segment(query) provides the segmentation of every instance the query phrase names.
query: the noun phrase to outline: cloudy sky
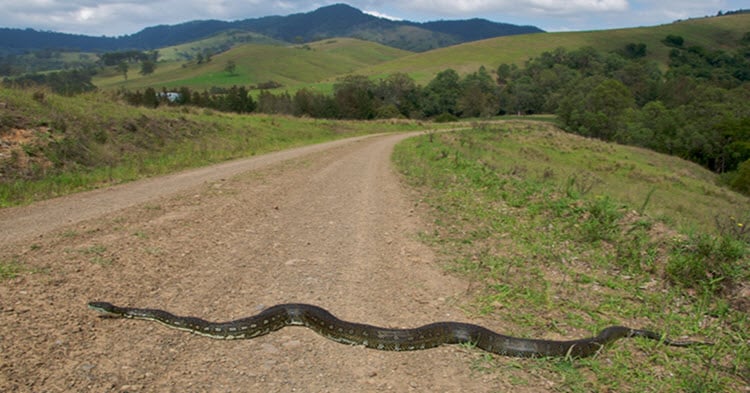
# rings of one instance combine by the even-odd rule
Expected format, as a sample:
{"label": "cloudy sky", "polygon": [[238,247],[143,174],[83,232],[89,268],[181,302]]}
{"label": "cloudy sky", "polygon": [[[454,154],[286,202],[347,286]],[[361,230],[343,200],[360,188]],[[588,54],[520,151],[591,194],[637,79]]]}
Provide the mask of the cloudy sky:
{"label": "cloudy sky", "polygon": [[714,15],[720,10],[733,10],[750,7],[750,0],[503,0],[423,0],[409,1],[375,0],[321,1],[277,0],[0,0],[0,27],[29,28],[90,35],[116,36],[135,33],[146,27],[161,24],[173,24],[199,19],[236,20],[311,11],[325,5],[344,2],[371,14],[390,18],[423,21],[446,19],[483,18],[493,21],[536,26],[548,31],[584,30],[656,25],[686,18]]}

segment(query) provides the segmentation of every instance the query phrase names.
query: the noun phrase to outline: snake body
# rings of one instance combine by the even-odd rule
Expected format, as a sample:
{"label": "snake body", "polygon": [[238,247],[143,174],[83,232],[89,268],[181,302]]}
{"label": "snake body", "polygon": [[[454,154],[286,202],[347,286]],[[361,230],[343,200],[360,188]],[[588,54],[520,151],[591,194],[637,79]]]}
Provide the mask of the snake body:
{"label": "snake body", "polygon": [[403,351],[427,349],[446,344],[470,344],[489,352],[501,355],[520,357],[585,357],[595,355],[604,347],[621,338],[642,337],[659,341],[666,345],[682,347],[711,344],[697,341],[672,341],[652,331],[628,328],[623,326],[611,326],[604,329],[596,336],[582,339],[565,341],[519,338],[503,335],[476,324],[453,322],[439,322],[408,329],[395,329],[350,322],[339,319],[323,308],[307,304],[278,304],[253,316],[226,322],[211,322],[195,317],[177,316],[164,310],[124,307],[119,307],[107,302],[89,302],[88,307],[110,317],[140,319],[154,321],[170,327],[217,339],[248,339],[264,335],[287,326],[305,326],[327,338],[340,343],[390,351]]}

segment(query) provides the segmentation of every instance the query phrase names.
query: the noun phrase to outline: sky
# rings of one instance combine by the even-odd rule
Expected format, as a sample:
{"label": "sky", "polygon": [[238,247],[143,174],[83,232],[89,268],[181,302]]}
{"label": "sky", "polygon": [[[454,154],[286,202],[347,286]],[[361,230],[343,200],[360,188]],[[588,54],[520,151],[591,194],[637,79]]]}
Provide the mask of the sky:
{"label": "sky", "polygon": [[176,24],[193,20],[215,19],[228,21],[313,11],[322,6],[338,3],[345,3],[376,16],[420,22],[438,20],[481,18],[493,21],[523,25],[533,25],[550,32],[592,30],[658,25],[684,19],[715,15],[720,11],[724,11],[750,8],[750,0],[502,0],[419,0],[413,1],[371,0],[325,1],[273,0],[0,0],[0,27],[23,28],[98,36],[118,36],[136,33],[146,27],[164,24]]}

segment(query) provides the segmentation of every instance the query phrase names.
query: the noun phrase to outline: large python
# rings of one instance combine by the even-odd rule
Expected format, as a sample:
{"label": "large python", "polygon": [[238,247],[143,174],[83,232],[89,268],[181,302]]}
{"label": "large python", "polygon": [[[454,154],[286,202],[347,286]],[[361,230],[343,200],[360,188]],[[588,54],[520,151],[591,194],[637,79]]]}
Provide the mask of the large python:
{"label": "large python", "polygon": [[692,341],[672,341],[652,331],[635,329],[622,326],[611,326],[604,329],[595,337],[566,341],[518,338],[500,334],[478,325],[454,322],[438,322],[411,329],[391,329],[341,320],[323,308],[307,304],[279,304],[265,310],[254,316],[227,322],[210,322],[199,318],[178,316],[163,310],[125,307],[119,307],[107,302],[90,302],[87,306],[107,317],[139,319],[154,321],[170,327],[217,339],[247,339],[261,336],[288,326],[305,326],[327,338],[340,343],[363,346],[380,350],[397,351],[419,350],[436,347],[445,344],[470,344],[489,352],[501,355],[521,357],[585,357],[597,354],[602,348],[621,338],[642,337],[659,341],[666,345],[682,347],[697,345],[711,345],[711,343]]}

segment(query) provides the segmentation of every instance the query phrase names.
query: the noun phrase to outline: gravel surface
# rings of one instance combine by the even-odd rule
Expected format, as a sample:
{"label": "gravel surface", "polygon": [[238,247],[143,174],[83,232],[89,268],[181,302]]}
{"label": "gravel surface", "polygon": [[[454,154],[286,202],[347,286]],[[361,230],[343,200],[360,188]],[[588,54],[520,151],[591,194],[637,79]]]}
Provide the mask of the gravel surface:
{"label": "gravel surface", "polygon": [[0,261],[18,263],[23,271],[15,278],[0,281],[0,392],[53,392],[76,391],[112,392],[321,392],[389,391],[462,392],[545,390],[543,386],[514,387],[491,373],[472,371],[472,364],[483,356],[479,351],[452,345],[416,352],[386,352],[335,343],[305,328],[291,327],[253,340],[221,341],[173,330],[152,322],[101,318],[85,306],[88,301],[101,300],[124,306],[157,308],[217,321],[246,317],[277,303],[300,302],[321,305],[342,319],[391,327],[412,327],[441,320],[476,322],[503,332],[502,321],[470,320],[460,309],[470,283],[446,273],[428,247],[418,241],[418,232],[430,229],[422,217],[418,196],[402,184],[389,161],[393,145],[410,134],[356,138],[276,153],[46,201],[25,207],[0,210]]}

